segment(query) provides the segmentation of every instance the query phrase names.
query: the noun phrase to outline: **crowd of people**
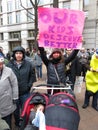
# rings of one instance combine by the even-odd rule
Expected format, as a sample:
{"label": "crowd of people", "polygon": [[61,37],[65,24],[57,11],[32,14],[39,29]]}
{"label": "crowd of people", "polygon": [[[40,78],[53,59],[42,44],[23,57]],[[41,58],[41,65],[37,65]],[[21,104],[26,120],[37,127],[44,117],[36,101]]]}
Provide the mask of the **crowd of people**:
{"label": "crowd of people", "polygon": [[[81,50],[77,50],[67,49],[66,50],[62,49],[52,49],[51,53],[47,55],[47,54],[46,50],[42,47],[38,47],[38,51],[37,49],[33,49],[33,52],[30,52],[29,48],[24,49],[24,48],[20,46],[16,46],[12,51],[13,52],[8,52],[6,56],[3,52],[3,48],[1,46],[0,49],[0,115],[3,120],[5,120],[9,127],[10,130],[12,126],[11,127],[12,116],[13,114],[15,121],[15,126],[18,130],[19,126],[20,113],[23,105],[26,100],[30,95],[30,91],[33,85],[33,83],[39,81],[37,80],[42,80],[43,73],[42,70],[43,64],[45,64],[47,71],[47,84],[53,84],[58,85],[61,83],[65,85],[66,85],[67,78],[70,82],[71,81],[72,85],[71,87],[74,92],[74,87],[75,81],[77,76],[81,76],[81,74],[84,78],[84,82],[86,82],[86,89],[84,103],[82,107],[86,109],[89,105],[90,96],[93,96],[92,106],[97,112],[98,110],[98,103],[97,105],[98,97],[98,89],[97,80],[98,70],[97,66],[98,62],[98,50],[92,49],[93,50],[82,48]],[[55,90],[54,93],[59,92],[59,90]],[[48,91],[48,94],[50,94],[50,91]]]}

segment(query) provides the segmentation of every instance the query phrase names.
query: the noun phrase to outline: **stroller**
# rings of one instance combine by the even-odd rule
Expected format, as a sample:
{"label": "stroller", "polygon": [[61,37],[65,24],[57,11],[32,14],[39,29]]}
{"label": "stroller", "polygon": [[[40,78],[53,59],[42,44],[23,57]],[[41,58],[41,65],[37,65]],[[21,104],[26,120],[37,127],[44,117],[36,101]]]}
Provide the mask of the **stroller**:
{"label": "stroller", "polygon": [[[30,109],[34,107],[35,104],[41,103],[45,105],[45,110],[46,126],[46,130],[78,130],[78,129],[80,118],[78,107],[76,103],[75,97],[71,90],[70,86],[69,86],[65,88],[65,86],[56,85],[55,84],[55,88],[54,87],[54,86],[49,84],[50,85],[45,84],[41,84],[35,87],[34,86],[34,90],[39,89],[51,89],[51,95],[46,94],[44,93],[40,93],[36,92],[31,95],[26,101],[24,104],[20,118],[20,130],[24,130],[28,122],[30,111]],[[53,94],[52,94],[54,89],[55,89],[65,90],[60,92]],[[46,87],[44,86],[53,86],[51,87]]]}
{"label": "stroller", "polygon": [[25,102],[22,108],[21,114],[20,117],[20,130],[24,130],[26,126],[28,124],[30,113],[30,111],[33,107],[34,109],[34,106],[38,104],[42,104],[46,106],[48,103],[48,96],[45,94],[43,94],[36,92],[32,94]]}

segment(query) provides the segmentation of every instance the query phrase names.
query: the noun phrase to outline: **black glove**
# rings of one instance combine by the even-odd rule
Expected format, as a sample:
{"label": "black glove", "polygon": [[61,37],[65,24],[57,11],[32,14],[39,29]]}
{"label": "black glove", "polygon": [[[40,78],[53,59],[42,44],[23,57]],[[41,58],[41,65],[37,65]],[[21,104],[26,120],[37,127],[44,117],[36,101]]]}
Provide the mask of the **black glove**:
{"label": "black glove", "polygon": [[37,48],[41,51],[39,52],[44,52],[44,48],[43,47],[39,47]]}
{"label": "black glove", "polygon": [[28,92],[30,92],[32,86],[30,85],[28,85]]}
{"label": "black glove", "polygon": [[13,104],[17,104],[18,100],[19,99],[13,99]]}

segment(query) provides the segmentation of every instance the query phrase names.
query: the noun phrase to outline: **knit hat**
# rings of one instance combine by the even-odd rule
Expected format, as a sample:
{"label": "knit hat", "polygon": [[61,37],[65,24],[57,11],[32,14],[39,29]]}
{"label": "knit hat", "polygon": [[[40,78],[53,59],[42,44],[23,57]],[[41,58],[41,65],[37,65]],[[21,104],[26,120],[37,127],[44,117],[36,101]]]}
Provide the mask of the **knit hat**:
{"label": "knit hat", "polygon": [[60,53],[61,54],[62,54],[61,51],[61,49],[56,48],[54,49],[53,50],[51,54],[51,56],[56,52]]}
{"label": "knit hat", "polygon": [[1,54],[0,56],[0,63],[3,63],[4,62],[4,58]]}

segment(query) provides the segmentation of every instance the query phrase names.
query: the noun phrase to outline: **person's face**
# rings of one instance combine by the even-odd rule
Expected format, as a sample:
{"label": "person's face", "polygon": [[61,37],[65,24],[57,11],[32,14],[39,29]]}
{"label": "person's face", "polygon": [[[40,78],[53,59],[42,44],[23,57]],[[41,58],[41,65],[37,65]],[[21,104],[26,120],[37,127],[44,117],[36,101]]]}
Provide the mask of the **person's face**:
{"label": "person's face", "polygon": [[71,49],[67,49],[66,52],[69,56],[70,55],[72,51]]}
{"label": "person's face", "polygon": [[23,53],[22,52],[18,52],[18,50],[15,54],[15,57],[17,61],[22,61],[23,57]]}
{"label": "person's face", "polygon": [[44,111],[44,107],[45,106],[41,105],[36,109],[43,112]]}
{"label": "person's face", "polygon": [[59,52],[55,52],[54,54],[53,52],[53,58],[55,59],[59,57],[60,57],[61,54]]}
{"label": "person's face", "polygon": [[96,59],[98,59],[98,55],[96,55]]}
{"label": "person's face", "polygon": [[4,69],[3,68],[3,64],[4,63],[0,62],[0,70]]}
{"label": "person's face", "polygon": [[85,48],[83,48],[80,50],[83,54],[85,52]]}

